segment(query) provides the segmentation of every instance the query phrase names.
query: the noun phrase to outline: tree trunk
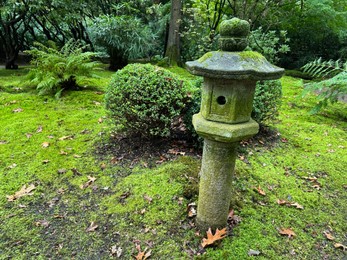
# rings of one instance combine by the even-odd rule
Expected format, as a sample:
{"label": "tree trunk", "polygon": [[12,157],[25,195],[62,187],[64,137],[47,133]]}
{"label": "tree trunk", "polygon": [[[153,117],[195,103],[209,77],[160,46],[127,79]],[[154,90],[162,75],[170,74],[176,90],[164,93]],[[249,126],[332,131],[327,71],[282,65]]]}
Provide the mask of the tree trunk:
{"label": "tree trunk", "polygon": [[168,57],[170,66],[171,65],[179,65],[180,63],[180,38],[179,31],[180,33],[181,13],[182,4],[181,0],[171,0],[171,14],[169,27],[168,38],[165,54],[165,57]]}

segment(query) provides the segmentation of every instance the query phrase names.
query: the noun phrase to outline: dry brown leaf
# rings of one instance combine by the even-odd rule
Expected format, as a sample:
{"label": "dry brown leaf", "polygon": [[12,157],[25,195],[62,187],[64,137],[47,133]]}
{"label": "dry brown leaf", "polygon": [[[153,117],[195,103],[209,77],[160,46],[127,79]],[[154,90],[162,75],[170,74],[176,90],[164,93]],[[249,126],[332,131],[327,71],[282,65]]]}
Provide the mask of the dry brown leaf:
{"label": "dry brown leaf", "polygon": [[143,197],[147,202],[152,203],[153,199],[154,198],[152,198],[146,194],[144,195],[143,196]]}
{"label": "dry brown leaf", "polygon": [[57,139],[61,141],[66,140],[72,140],[74,137],[70,135],[71,136],[63,136]]}
{"label": "dry brown leaf", "polygon": [[287,229],[281,228],[279,231],[280,234],[283,235],[288,236],[288,238],[290,238],[296,236],[296,235],[293,230],[289,229]]}
{"label": "dry brown leaf", "polygon": [[340,243],[335,243],[334,246],[336,248],[340,248],[344,250],[344,251],[347,250],[347,246],[344,245]]}
{"label": "dry brown leaf", "polygon": [[77,155],[79,154],[74,154],[73,157],[76,158],[81,158],[83,156]]}
{"label": "dry brown leaf", "polygon": [[111,247],[111,255],[116,257],[119,258],[121,257],[123,250],[122,248],[116,245],[115,245]]}
{"label": "dry brown leaf", "polygon": [[68,153],[62,150],[60,151],[60,155],[67,155]]}
{"label": "dry brown leaf", "polygon": [[103,119],[101,118],[99,118],[98,121],[99,124],[103,123]]}
{"label": "dry brown leaf", "polygon": [[14,113],[18,113],[23,111],[23,109],[22,108],[18,108],[11,111]]}
{"label": "dry brown leaf", "polygon": [[151,250],[147,251],[147,248],[144,249],[144,251],[141,251],[140,245],[136,245],[136,249],[138,250],[138,254],[135,257],[136,260],[143,260],[148,259],[151,255]]}
{"label": "dry brown leaf", "polygon": [[9,143],[5,140],[0,140],[0,144],[6,144]]}
{"label": "dry brown leaf", "polygon": [[48,142],[43,142],[42,145],[43,148],[46,148],[50,146],[50,143]]}
{"label": "dry brown leaf", "polygon": [[37,220],[39,221],[35,222],[35,225],[38,226],[48,227],[49,226],[49,222],[46,220]]}
{"label": "dry brown leaf", "polygon": [[42,125],[39,125],[37,130],[36,131],[37,133],[41,133],[43,130],[43,129]]}
{"label": "dry brown leaf", "polygon": [[95,231],[98,227],[98,226],[93,220],[90,225],[86,230],[87,232],[91,232]]}
{"label": "dry brown leaf", "polygon": [[304,207],[296,202],[295,203],[291,203],[290,206],[295,207],[298,209],[304,209]]}
{"label": "dry brown leaf", "polygon": [[19,198],[24,196],[33,195],[32,191],[36,188],[34,184],[32,184],[27,187],[26,185],[23,185],[22,188],[13,195],[6,195],[6,197],[8,200],[9,201],[13,201]]}
{"label": "dry brown leaf", "polygon": [[287,205],[289,202],[285,200],[278,199],[277,202],[277,204],[282,205]]}
{"label": "dry brown leaf", "polygon": [[217,227],[215,234],[213,235],[210,227],[207,232],[207,239],[205,238],[203,238],[202,247],[204,248],[209,245],[211,245],[217,241],[223,239],[225,237],[226,237],[227,232],[226,228],[224,228],[221,230],[220,231]]}
{"label": "dry brown leaf", "polygon": [[256,187],[256,189],[260,195],[264,196],[267,194],[261,189],[260,184],[257,189]]}
{"label": "dry brown leaf", "polygon": [[325,232],[324,235],[325,235],[327,239],[332,241],[335,240],[335,237],[330,234],[331,233]]}
{"label": "dry brown leaf", "polygon": [[83,189],[87,188],[88,187],[93,183],[95,182],[96,178],[91,176],[87,176],[88,180],[86,183],[80,185],[80,188]]}

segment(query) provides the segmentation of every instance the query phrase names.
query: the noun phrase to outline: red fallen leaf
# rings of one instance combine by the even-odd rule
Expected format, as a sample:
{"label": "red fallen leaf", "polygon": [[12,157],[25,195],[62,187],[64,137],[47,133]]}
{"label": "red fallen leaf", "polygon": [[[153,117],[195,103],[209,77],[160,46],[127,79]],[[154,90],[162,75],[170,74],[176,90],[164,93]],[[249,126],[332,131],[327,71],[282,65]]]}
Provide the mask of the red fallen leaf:
{"label": "red fallen leaf", "polygon": [[43,129],[42,125],[39,125],[37,130],[36,131],[37,133],[41,133],[43,130]]}
{"label": "red fallen leaf", "polygon": [[33,185],[35,184],[32,184],[27,187],[26,185],[23,185],[22,188],[13,195],[6,195],[6,198],[11,202],[21,197],[29,195],[33,195],[32,191],[37,188]]}
{"label": "red fallen leaf", "polygon": [[141,251],[140,245],[136,245],[136,249],[138,250],[138,254],[135,257],[136,260],[143,260],[148,259],[151,255],[151,250],[147,251],[147,248],[144,249],[144,251]]}
{"label": "red fallen leaf", "polygon": [[90,225],[86,230],[87,232],[91,232],[95,231],[98,227],[98,226],[93,220],[93,223],[92,221]]}
{"label": "red fallen leaf", "polygon": [[335,240],[335,237],[330,234],[331,233],[325,232],[324,235],[325,235],[327,239],[332,241]]}
{"label": "red fallen leaf", "polygon": [[46,148],[50,146],[50,143],[48,142],[43,142],[42,145],[43,148]]}
{"label": "red fallen leaf", "polygon": [[202,247],[205,248],[206,246],[214,244],[215,242],[224,238],[225,237],[226,237],[227,232],[226,228],[224,228],[221,230],[220,231],[217,227],[215,234],[213,235],[210,227],[207,232],[207,239],[205,238],[203,238]]}
{"label": "red fallen leaf", "polygon": [[290,238],[296,236],[296,235],[293,230],[289,229],[287,229],[281,228],[279,231],[280,234],[283,235],[288,236],[288,238]]}
{"label": "red fallen leaf", "polygon": [[335,248],[339,248],[343,249],[343,251],[347,250],[347,246],[344,245],[340,243],[335,243],[334,246]]}
{"label": "red fallen leaf", "polygon": [[286,143],[289,141],[285,138],[283,138],[282,137],[281,142]]}
{"label": "red fallen leaf", "polygon": [[260,195],[264,196],[267,194],[261,189],[260,184],[257,189],[256,187],[256,189]]}
{"label": "red fallen leaf", "polygon": [[18,113],[23,111],[23,109],[22,108],[18,108],[11,111],[14,113]]}

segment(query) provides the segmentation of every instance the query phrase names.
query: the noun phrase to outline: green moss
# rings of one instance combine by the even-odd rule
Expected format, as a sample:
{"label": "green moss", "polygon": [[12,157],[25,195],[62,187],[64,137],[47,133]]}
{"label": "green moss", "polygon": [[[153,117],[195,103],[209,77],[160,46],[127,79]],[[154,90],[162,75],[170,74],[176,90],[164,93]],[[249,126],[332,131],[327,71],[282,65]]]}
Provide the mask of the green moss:
{"label": "green moss", "polygon": [[[17,259],[80,258],[109,259],[112,246],[123,247],[122,258],[129,259],[137,253],[134,241],[140,243],[142,248],[151,247],[153,259],[189,259],[186,250],[192,249],[198,251],[202,236],[197,237],[186,216],[186,205],[196,199],[197,184],[196,180],[201,161],[188,156],[152,169],[142,169],[139,165],[133,169],[110,164],[111,156],[98,159],[94,157],[95,143],[108,140],[109,130],[106,120],[99,124],[98,119],[104,116],[103,96],[95,90],[88,91],[68,92],[60,101],[47,97],[40,97],[25,91],[19,94],[0,92],[1,129],[0,127],[0,258]],[[334,248],[333,243],[344,243],[346,231],[345,218],[347,194],[345,188],[346,150],[347,104],[337,103],[314,116],[308,115],[315,98],[298,99],[302,89],[302,80],[284,76],[281,80],[283,87],[283,99],[279,121],[274,125],[281,134],[271,148],[253,140],[254,148],[244,147],[243,161],[237,159],[235,176],[232,189],[233,197],[231,205],[235,213],[243,219],[233,230],[233,235],[224,239],[218,247],[209,249],[200,259],[247,259],[249,249],[261,251],[260,259],[292,259],[294,252],[297,259],[320,259],[326,257],[333,259],[342,259],[346,252]],[[8,202],[5,196],[13,194],[25,184],[32,183],[36,186],[32,196],[25,196],[14,202]],[[278,235],[278,228],[292,228],[297,235],[294,240]],[[276,204],[277,199],[283,199],[298,203],[303,206],[303,210]],[[88,174],[97,180],[89,187],[82,190],[79,186],[87,181]],[[313,184],[303,177],[316,177],[321,189],[313,189]],[[85,231],[93,220],[98,226],[97,230],[90,232]],[[323,234],[329,229],[336,241],[328,241]],[[48,227],[36,224],[40,219],[49,221]],[[128,190],[130,194],[121,204],[120,196]],[[266,192],[266,196],[261,196],[254,187],[260,187]],[[18,81],[20,76],[10,75],[8,81]],[[191,188],[191,199],[184,198],[185,192]],[[72,140],[59,140],[60,136],[73,136]],[[50,147],[43,149],[42,142],[50,142]],[[151,203],[144,199],[145,194],[153,199]],[[11,112],[17,108],[23,108],[22,112],[17,113]],[[106,71],[102,80],[107,81],[109,75]],[[272,140],[264,139],[263,143],[267,144]],[[57,173],[64,168],[67,173]],[[107,168],[99,168],[103,162]],[[67,155],[59,154],[62,149]],[[0,82],[6,77],[0,76]],[[104,90],[100,85],[98,91]],[[27,133],[33,134],[29,139]],[[38,130],[42,125],[42,133]],[[178,200],[183,197],[182,204]],[[73,168],[79,171],[74,173]]]}
{"label": "green moss", "polygon": [[239,56],[243,59],[250,59],[257,60],[261,60],[265,59],[264,56],[257,52],[251,51],[242,51],[244,52],[239,52]]}
{"label": "green moss", "polygon": [[200,58],[199,57],[198,62],[203,63],[208,59],[212,57],[213,56],[213,52],[209,52],[205,54]]}

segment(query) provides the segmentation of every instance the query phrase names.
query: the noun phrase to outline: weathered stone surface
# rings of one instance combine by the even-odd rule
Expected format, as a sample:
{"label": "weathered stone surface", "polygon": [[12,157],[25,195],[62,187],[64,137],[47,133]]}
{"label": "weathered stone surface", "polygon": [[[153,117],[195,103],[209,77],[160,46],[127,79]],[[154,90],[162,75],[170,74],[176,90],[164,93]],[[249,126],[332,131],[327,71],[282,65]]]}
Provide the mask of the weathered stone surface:
{"label": "weathered stone surface", "polygon": [[200,182],[199,197],[198,201],[197,224],[201,230],[206,230],[210,227],[213,229],[218,228],[222,228],[226,226],[229,209],[229,206],[231,198],[231,187],[235,164],[236,152],[237,143],[225,143],[217,142],[205,139],[204,146]]}
{"label": "weathered stone surface", "polygon": [[204,83],[202,89],[202,101],[200,110],[203,117],[208,120],[219,122],[235,124],[249,121],[252,109],[252,106],[256,83],[255,81],[245,80],[234,80],[218,79],[204,78]]}
{"label": "weathered stone surface", "polygon": [[[251,119],[248,122],[236,124],[232,124],[220,123],[207,120],[203,117],[201,113],[193,115],[193,124],[195,129],[199,136],[201,136],[207,139],[220,142],[237,142],[249,138],[258,133],[259,127],[258,123]],[[207,156],[204,153],[203,156]]]}
{"label": "weathered stone surface", "polygon": [[185,63],[189,72],[195,75],[212,78],[242,80],[267,80],[280,78],[284,74],[284,69],[278,67],[268,62],[265,57],[258,53],[250,51],[238,52],[231,52],[213,51],[206,54],[198,60]]}

